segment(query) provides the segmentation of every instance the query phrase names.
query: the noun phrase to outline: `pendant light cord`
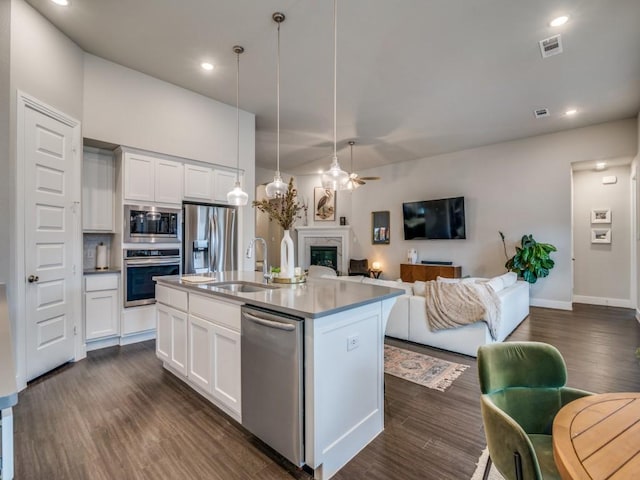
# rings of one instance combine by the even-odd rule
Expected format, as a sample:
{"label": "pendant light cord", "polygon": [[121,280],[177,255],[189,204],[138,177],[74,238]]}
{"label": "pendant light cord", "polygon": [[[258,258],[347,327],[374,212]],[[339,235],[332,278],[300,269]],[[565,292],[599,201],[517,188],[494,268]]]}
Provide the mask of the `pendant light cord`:
{"label": "pendant light cord", "polygon": [[236,89],[237,123],[237,141],[236,148],[237,158],[237,162],[236,183],[239,183],[239,155],[240,133],[240,125],[239,102],[239,89],[240,67],[239,58],[240,52],[236,51],[237,63],[237,78]]}
{"label": "pendant light cord", "polygon": [[334,127],[333,129],[334,151],[333,153],[334,159],[337,158],[337,125],[337,112],[336,114],[337,108],[337,0],[334,0],[334,79],[333,112]]}
{"label": "pendant light cord", "polygon": [[276,174],[279,178],[280,174],[279,164],[280,148],[280,22],[278,22],[277,33],[277,167]]}

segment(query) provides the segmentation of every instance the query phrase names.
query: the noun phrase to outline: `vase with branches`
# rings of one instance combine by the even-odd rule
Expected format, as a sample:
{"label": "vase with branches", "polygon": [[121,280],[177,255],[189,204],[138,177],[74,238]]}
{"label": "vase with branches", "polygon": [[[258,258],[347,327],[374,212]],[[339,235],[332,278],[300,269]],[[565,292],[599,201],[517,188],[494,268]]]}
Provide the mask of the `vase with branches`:
{"label": "vase with branches", "polygon": [[280,269],[279,276],[285,278],[292,278],[295,270],[295,265],[294,246],[290,235],[290,231],[299,215],[300,211],[304,209],[304,205],[297,201],[297,191],[294,187],[294,180],[292,176],[289,181],[286,194],[278,196],[273,200],[265,199],[258,201],[253,201],[252,206],[267,214],[270,221],[275,221],[283,228],[284,232],[283,238],[281,242]]}

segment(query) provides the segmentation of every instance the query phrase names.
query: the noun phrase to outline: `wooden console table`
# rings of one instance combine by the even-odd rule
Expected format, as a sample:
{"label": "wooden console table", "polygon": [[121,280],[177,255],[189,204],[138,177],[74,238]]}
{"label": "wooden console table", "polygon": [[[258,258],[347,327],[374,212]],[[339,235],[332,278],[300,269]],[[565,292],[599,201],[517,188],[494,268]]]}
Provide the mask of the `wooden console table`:
{"label": "wooden console table", "polygon": [[461,266],[451,265],[421,264],[400,264],[400,275],[403,282],[425,281],[434,280],[439,276],[449,278],[461,278]]}

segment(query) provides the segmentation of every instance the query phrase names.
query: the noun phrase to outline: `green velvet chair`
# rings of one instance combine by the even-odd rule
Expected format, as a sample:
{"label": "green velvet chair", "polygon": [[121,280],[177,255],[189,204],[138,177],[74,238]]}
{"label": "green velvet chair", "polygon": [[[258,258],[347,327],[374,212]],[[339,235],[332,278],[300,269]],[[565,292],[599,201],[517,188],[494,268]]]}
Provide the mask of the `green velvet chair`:
{"label": "green velvet chair", "polygon": [[567,377],[566,365],[559,351],[551,345],[537,342],[507,342],[481,346],[478,350],[477,362],[481,394],[481,409],[489,453],[489,458],[485,473],[486,478],[492,461],[506,480],[539,480],[560,479],[554,460],[551,434],[554,417],[563,405],[591,393],[565,386]]}

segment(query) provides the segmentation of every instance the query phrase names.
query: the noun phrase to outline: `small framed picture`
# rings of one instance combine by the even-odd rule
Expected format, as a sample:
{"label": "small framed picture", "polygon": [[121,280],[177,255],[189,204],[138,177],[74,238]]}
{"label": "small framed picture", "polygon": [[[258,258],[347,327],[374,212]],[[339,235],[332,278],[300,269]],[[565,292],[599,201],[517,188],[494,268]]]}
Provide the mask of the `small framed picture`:
{"label": "small framed picture", "polygon": [[389,227],[390,219],[390,211],[380,211],[378,212],[372,212],[372,244],[390,244],[390,231]]}
{"label": "small framed picture", "polygon": [[596,243],[611,244],[611,228],[595,228],[591,230],[591,243]]}
{"label": "small framed picture", "polygon": [[591,223],[611,223],[611,208],[601,208],[599,209],[592,209],[591,214]]}
{"label": "small framed picture", "polygon": [[326,189],[322,187],[314,187],[314,221],[335,221],[336,217],[335,204],[336,206],[336,192],[330,189]]}

